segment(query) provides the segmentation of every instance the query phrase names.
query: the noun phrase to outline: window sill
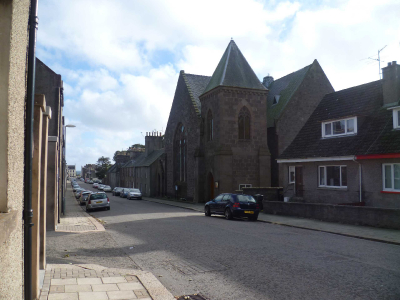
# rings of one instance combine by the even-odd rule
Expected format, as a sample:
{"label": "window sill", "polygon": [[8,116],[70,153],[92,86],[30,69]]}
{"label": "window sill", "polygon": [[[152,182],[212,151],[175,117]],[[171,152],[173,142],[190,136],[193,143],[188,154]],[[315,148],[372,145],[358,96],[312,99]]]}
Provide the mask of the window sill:
{"label": "window sill", "polygon": [[321,190],[325,190],[340,191],[346,191],[349,189],[346,187],[317,187],[317,189]]}
{"label": "window sill", "polygon": [[13,232],[16,227],[17,223],[17,211],[12,211],[8,213],[0,213],[0,244],[2,244],[7,241],[11,233]]}
{"label": "window sill", "polygon": [[354,133],[350,134],[343,134],[339,135],[327,136],[322,136],[321,139],[329,139],[336,138],[351,137],[357,136],[357,133],[352,134]]}
{"label": "window sill", "polygon": [[384,190],[382,191],[381,192],[381,193],[394,194],[400,194],[400,191],[388,191]]}

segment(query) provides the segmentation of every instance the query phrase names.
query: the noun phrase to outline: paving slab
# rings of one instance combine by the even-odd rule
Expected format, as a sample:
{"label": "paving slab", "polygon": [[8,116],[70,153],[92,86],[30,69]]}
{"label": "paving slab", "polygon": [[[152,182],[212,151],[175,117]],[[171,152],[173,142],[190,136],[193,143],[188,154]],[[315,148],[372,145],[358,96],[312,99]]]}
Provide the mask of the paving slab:
{"label": "paving slab", "polygon": [[109,298],[106,293],[107,292],[80,292],[79,295],[79,300],[109,300]]}
{"label": "paving slab", "polygon": [[[131,299],[154,300],[175,300],[174,296],[168,291],[152,273],[135,269],[129,269],[107,268],[99,265],[89,264],[63,265],[64,264],[48,264],[46,268],[45,278],[49,281],[44,284],[39,300],[83,300],[88,299],[92,300]],[[89,277],[81,278],[69,278],[81,274],[85,274]],[[67,278],[54,278],[61,274],[66,274]]]}
{"label": "paving slab", "polygon": [[133,291],[131,290],[129,291],[113,291],[107,292],[107,294],[110,300],[118,300],[131,299],[135,299],[137,298]]}

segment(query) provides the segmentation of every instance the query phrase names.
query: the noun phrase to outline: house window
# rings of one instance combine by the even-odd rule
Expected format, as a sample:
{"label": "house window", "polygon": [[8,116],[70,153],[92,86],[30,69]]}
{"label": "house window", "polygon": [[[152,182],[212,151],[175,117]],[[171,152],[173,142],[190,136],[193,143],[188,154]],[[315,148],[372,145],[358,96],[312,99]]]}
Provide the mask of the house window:
{"label": "house window", "polygon": [[242,190],[244,188],[252,187],[252,184],[239,184],[239,190]]}
{"label": "house window", "polygon": [[353,135],[357,133],[357,117],[351,117],[353,118],[349,118],[338,120],[326,122],[322,122],[322,137],[329,137],[338,136],[349,135]]}
{"label": "house window", "polygon": [[347,188],[347,166],[319,166],[319,187]]}
{"label": "house window", "polygon": [[250,114],[249,110],[245,107],[244,107],[240,110],[238,120],[239,135],[239,139],[246,139],[244,140],[250,139],[250,123],[251,119],[250,118]]}
{"label": "house window", "polygon": [[400,108],[396,109],[393,109],[393,128],[396,129],[400,129]]}
{"label": "house window", "polygon": [[212,141],[213,139],[213,116],[211,110],[208,111],[207,120],[207,139],[208,141]]}
{"label": "house window", "polygon": [[383,164],[383,190],[388,191],[395,191],[400,192],[400,164],[396,163],[392,164]]}
{"label": "house window", "polygon": [[289,184],[294,183],[295,183],[295,166],[289,166]]}

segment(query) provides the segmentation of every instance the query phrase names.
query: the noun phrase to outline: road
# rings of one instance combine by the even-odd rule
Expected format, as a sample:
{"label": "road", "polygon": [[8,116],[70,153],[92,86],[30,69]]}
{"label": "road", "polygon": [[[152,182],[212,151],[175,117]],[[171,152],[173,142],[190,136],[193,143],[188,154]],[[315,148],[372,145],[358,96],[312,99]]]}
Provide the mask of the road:
{"label": "road", "polygon": [[[142,269],[150,271],[176,296],[201,292],[212,300],[299,299],[400,299],[400,246],[341,236],[332,234],[244,220],[228,221],[219,216],[207,217],[198,212],[142,200],[129,200],[113,196],[108,192],[112,210],[91,212],[91,215],[104,221],[107,232],[115,243],[113,251],[125,252],[133,263]],[[80,183],[83,187],[93,190],[92,185]]]}

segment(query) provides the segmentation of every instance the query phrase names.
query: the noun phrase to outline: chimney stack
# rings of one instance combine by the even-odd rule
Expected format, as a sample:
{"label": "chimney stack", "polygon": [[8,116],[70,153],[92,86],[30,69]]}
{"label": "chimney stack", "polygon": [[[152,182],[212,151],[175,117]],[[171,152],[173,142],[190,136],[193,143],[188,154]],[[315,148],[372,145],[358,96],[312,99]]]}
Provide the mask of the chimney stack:
{"label": "chimney stack", "polygon": [[262,84],[268,89],[270,85],[271,85],[274,80],[274,78],[273,77],[268,75],[269,76],[264,77],[263,80]]}
{"label": "chimney stack", "polygon": [[398,65],[396,61],[392,61],[391,63],[389,62],[387,67],[382,68],[382,75],[383,101],[383,105],[394,104],[398,104],[400,100],[400,65]]}

